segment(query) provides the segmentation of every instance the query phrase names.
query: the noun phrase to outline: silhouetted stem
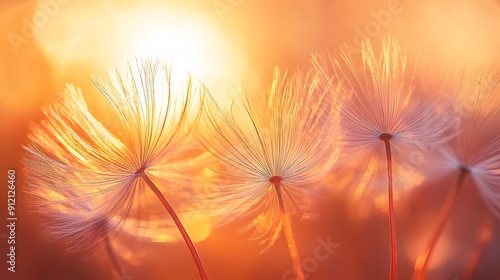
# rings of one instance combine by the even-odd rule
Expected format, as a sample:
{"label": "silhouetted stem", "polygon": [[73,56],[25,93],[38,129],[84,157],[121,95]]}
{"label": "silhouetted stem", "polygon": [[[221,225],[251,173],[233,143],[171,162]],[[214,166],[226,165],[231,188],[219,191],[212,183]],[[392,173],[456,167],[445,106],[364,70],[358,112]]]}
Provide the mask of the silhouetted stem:
{"label": "silhouetted stem", "polygon": [[392,164],[392,157],[391,153],[390,140],[393,137],[389,134],[383,133],[380,138],[384,141],[386,153],[387,165],[388,187],[388,198],[390,237],[390,246],[391,250],[390,259],[390,280],[397,280],[397,252],[396,235],[394,217],[393,185]]}
{"label": "silhouetted stem", "polygon": [[468,171],[464,168],[462,168],[457,182],[454,188],[452,188],[448,194],[447,198],[443,207],[439,215],[438,223],[433,232],[426,247],[418,257],[415,264],[414,269],[413,280],[423,280],[426,278],[427,268],[430,262],[433,253],[435,249],[443,230],[445,225],[449,218],[453,207],[456,202],[456,200],[461,189],[466,175]]}
{"label": "silhouetted stem", "polygon": [[113,269],[112,271],[115,276],[118,280],[123,280],[122,270],[121,269],[117,258],[111,246],[110,241],[108,236],[104,235],[104,238],[103,243],[104,241],[106,251],[111,262],[111,264]]}
{"label": "silhouetted stem", "polygon": [[205,280],[208,279],[200,258],[189,236],[177,215],[174,210],[165,198],[161,192],[145,173],[139,173],[143,179],[150,188],[155,194],[161,202],[172,218],[175,223],[185,242],[189,249],[197,267],[199,274],[201,279]]}
{"label": "silhouetted stem", "polygon": [[284,234],[287,242],[289,251],[294,269],[298,280],[303,280],[305,279],[296,243],[292,232],[291,225],[286,212],[285,209],[279,181],[277,182],[273,182],[277,195],[283,227]]}

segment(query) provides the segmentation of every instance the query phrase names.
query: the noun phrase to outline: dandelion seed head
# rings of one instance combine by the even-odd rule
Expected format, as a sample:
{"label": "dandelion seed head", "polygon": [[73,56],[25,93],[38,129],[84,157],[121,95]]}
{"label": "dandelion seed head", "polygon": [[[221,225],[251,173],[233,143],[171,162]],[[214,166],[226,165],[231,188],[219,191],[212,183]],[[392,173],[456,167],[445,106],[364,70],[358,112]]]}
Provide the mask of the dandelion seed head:
{"label": "dandelion seed head", "polygon": [[[170,69],[159,61],[144,60],[135,62],[111,72],[108,76],[95,76],[93,82],[110,105],[110,113],[119,116],[114,129],[107,128],[92,114],[80,89],[70,85],[58,95],[60,100],[42,109],[46,120],[33,126],[28,137],[29,141],[24,147],[27,152],[23,160],[28,175],[29,192],[33,197],[38,212],[51,218],[49,229],[53,235],[70,240],[76,249],[86,250],[102,239],[82,238],[99,235],[110,236],[120,233],[132,235],[139,239],[154,240],[157,235],[168,236],[167,241],[179,239],[174,224],[168,217],[152,192],[144,191],[147,187],[140,175],[146,173],[175,204],[182,199],[177,199],[182,190],[179,178],[190,175],[191,170],[183,167],[189,166],[184,147],[188,147],[198,117],[201,104],[193,101],[199,100],[200,90],[188,77],[185,83],[171,80]],[[172,176],[162,176],[166,173]]]}
{"label": "dandelion seed head", "polygon": [[489,158],[482,156],[487,154],[478,152],[489,146],[495,138],[495,124],[491,121],[497,117],[499,98],[494,93],[499,80],[497,76],[490,72],[482,70],[475,74],[461,75],[457,77],[451,78],[449,82],[443,85],[441,90],[449,99],[449,101],[455,109],[453,113],[456,117],[453,128],[455,132],[448,142],[443,154],[449,162],[454,164],[448,168],[459,169],[463,167],[469,169],[476,164],[484,161]]}
{"label": "dandelion seed head", "polygon": [[[393,177],[396,183],[404,178],[398,178],[402,173],[407,174],[398,191],[413,187],[422,181],[422,168],[431,156],[431,149],[435,151],[448,140],[453,125],[448,104],[439,95],[429,93],[423,94],[415,90],[424,68],[420,66],[417,59],[411,59],[406,48],[398,43],[393,37],[385,36],[382,40],[381,47],[374,46],[367,38],[362,44],[360,57],[352,56],[346,51],[341,50],[333,55],[328,54],[324,55],[318,54],[313,56],[313,63],[320,78],[320,86],[329,92],[329,100],[332,110],[337,110],[340,124],[336,133],[341,135],[342,151],[337,167],[342,170],[366,163],[362,168],[369,177],[353,178],[348,181],[359,183],[353,192],[359,199],[367,190],[373,197],[382,199],[382,188],[386,186],[385,166],[378,166],[381,162],[385,162],[385,145],[389,143],[395,166],[405,166],[405,172],[396,169]],[[414,165],[412,154],[419,155],[419,163]]]}
{"label": "dandelion seed head", "polygon": [[[299,73],[289,76],[276,70],[273,82],[269,93],[251,97],[246,93],[240,97],[235,98],[228,108],[224,108],[213,99],[208,102],[205,114],[208,134],[204,136],[204,142],[207,147],[219,161],[219,166],[214,171],[213,185],[219,195],[214,201],[215,205],[224,210],[218,213],[224,223],[240,218],[248,218],[252,221],[249,227],[256,231],[256,238],[266,244],[272,244],[281,230],[281,223],[276,185],[280,186],[286,209],[296,209],[300,212],[307,208],[308,197],[317,194],[321,187],[317,182],[326,175],[339,152],[332,148],[335,143],[327,132],[331,126],[327,121],[327,112],[324,108],[324,93],[317,89],[317,77],[311,73]],[[268,221],[263,224],[262,219]]]}
{"label": "dandelion seed head", "polygon": [[432,165],[435,174],[446,174],[452,172],[465,172],[470,175],[481,196],[494,214],[500,217],[500,180],[500,138],[497,123],[500,117],[498,113],[500,97],[496,91],[500,79],[498,75],[490,71],[481,70],[474,74],[457,75],[457,77],[452,77],[449,82],[443,84],[442,89],[446,94],[456,110],[453,112],[458,116],[454,127],[457,133],[447,143],[434,158]]}
{"label": "dandelion seed head", "polygon": [[442,114],[439,109],[439,103],[415,93],[415,80],[422,69],[418,67],[417,61],[409,61],[407,51],[393,37],[384,37],[381,50],[377,53],[368,39],[363,42],[361,49],[361,58],[360,63],[349,56],[347,52],[340,52],[336,57],[316,55],[313,60],[322,81],[322,85],[331,91],[330,102],[337,104],[340,111],[341,131],[338,133],[343,133],[343,148],[355,152],[364,152],[383,148],[382,140],[390,140],[395,155],[401,155],[416,148],[415,142],[424,141],[447,130],[450,125],[446,115]]}

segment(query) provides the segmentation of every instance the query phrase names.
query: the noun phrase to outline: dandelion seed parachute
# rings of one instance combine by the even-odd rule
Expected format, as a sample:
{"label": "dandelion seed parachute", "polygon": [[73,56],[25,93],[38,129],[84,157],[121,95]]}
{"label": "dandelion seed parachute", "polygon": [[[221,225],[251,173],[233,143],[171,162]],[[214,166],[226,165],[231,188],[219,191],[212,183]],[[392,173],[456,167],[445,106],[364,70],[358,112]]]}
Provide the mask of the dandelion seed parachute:
{"label": "dandelion seed parachute", "polygon": [[251,96],[247,93],[235,98],[227,109],[210,97],[204,113],[207,133],[203,136],[205,145],[219,160],[219,167],[214,170],[216,174],[212,186],[218,194],[213,203],[220,209],[216,214],[224,224],[237,218],[244,219],[249,217],[254,221],[249,224],[252,229],[257,229],[256,236],[263,244],[272,245],[284,230],[296,272],[299,278],[304,279],[290,223],[289,216],[292,211],[305,211],[308,206],[307,202],[318,194],[322,186],[318,184],[319,179],[326,175],[337,156],[336,143],[327,133],[336,122],[327,123],[329,112],[325,111],[324,93],[317,90],[317,77],[309,72],[305,74],[298,73],[292,76],[283,75],[276,69],[270,93]]}
{"label": "dandelion seed parachute", "polygon": [[[113,130],[106,127],[91,113],[80,90],[70,85],[59,95],[60,101],[43,109],[46,118],[41,125],[35,125],[28,136],[29,142],[24,148],[28,151],[24,159],[30,188],[28,192],[34,196],[38,211],[44,213],[48,207],[54,222],[50,228],[52,233],[61,237],[91,235],[95,229],[91,223],[97,218],[108,226],[103,234],[106,238],[119,233],[126,233],[151,240],[157,240],[161,235],[165,241],[179,240],[179,234],[175,232],[177,226],[188,243],[176,215],[172,216],[175,224],[162,208],[162,204],[169,209],[165,203],[165,196],[179,211],[184,208],[178,197],[184,196],[181,185],[183,176],[188,176],[192,170],[186,162],[190,161],[183,149],[188,146],[199,116],[202,102],[195,103],[199,100],[201,88],[194,85],[189,77],[184,84],[179,85],[171,80],[171,69],[156,61],[144,60],[112,72],[106,77],[95,77],[93,82],[113,108],[109,113],[118,117]],[[81,215],[79,207],[67,209],[58,213],[57,209],[69,203],[89,207],[91,211]],[[85,239],[85,244],[78,240],[74,243],[76,250],[93,246],[98,240]],[[204,273],[197,258],[200,275]],[[80,215],[82,219],[73,219],[74,215]],[[148,229],[149,236],[144,235],[144,229]]]}
{"label": "dandelion seed parachute", "polygon": [[359,62],[346,51],[342,51],[334,56],[316,54],[313,58],[313,62],[321,78],[321,84],[332,92],[329,96],[331,102],[339,105],[331,108],[340,108],[341,120],[341,132],[343,132],[343,150],[360,155],[380,150],[383,146],[380,136],[384,133],[388,133],[392,136],[390,140],[396,157],[407,158],[408,152],[419,149],[417,144],[428,139],[434,140],[450,130],[451,124],[443,108],[442,98],[438,96],[425,96],[415,91],[416,80],[424,70],[418,67],[417,61],[408,60],[408,53],[393,37],[386,37],[383,41],[381,50],[377,52],[368,39],[363,41],[361,49],[361,62]]}
{"label": "dandelion seed parachute", "polygon": [[393,162],[395,158],[402,159],[408,158],[411,152],[419,149],[418,143],[424,141],[433,145],[438,145],[439,137],[448,131],[451,125],[449,120],[439,101],[431,100],[415,93],[415,80],[420,70],[417,66],[417,61],[409,61],[406,49],[401,47],[394,38],[388,36],[383,39],[381,50],[377,52],[368,39],[362,42],[361,51],[361,59],[357,60],[346,51],[342,51],[333,57],[329,55],[313,55],[313,63],[320,77],[322,86],[330,91],[330,102],[335,105],[333,109],[339,108],[342,138],[342,148],[345,153],[355,160],[365,157],[379,156],[386,156],[381,161],[385,160],[387,167],[387,176],[391,253],[391,260],[390,279],[396,279],[397,267],[397,254],[393,205],[394,187]]}
{"label": "dandelion seed parachute", "polygon": [[462,188],[466,177],[470,176],[483,199],[487,205],[497,217],[500,217],[500,194],[498,190],[500,186],[500,138],[498,129],[491,128],[492,120],[500,118],[498,111],[499,100],[495,90],[500,80],[498,76],[488,71],[480,71],[475,75],[462,75],[458,78],[452,79],[450,83],[446,84],[439,89],[449,98],[449,102],[453,104],[454,125],[455,131],[454,136],[440,150],[429,164],[429,170],[434,177],[455,173],[459,175],[456,184],[452,187],[440,212],[436,226],[430,236],[426,246],[415,261],[413,279],[425,279],[428,266],[443,230],[450,216],[458,196]]}

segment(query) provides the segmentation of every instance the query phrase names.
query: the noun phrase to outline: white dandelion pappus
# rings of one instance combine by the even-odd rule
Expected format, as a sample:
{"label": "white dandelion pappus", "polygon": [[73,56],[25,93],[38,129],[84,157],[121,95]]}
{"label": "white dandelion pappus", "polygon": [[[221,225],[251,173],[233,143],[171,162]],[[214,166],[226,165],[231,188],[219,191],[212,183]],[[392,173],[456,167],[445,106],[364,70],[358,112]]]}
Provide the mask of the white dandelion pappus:
{"label": "white dandelion pappus", "polygon": [[317,183],[330,169],[332,163],[336,158],[337,152],[327,132],[335,123],[326,123],[327,118],[323,92],[319,92],[317,86],[317,77],[309,73],[305,74],[297,73],[292,76],[283,75],[276,69],[270,93],[251,96],[246,93],[236,97],[229,108],[224,108],[212,98],[207,103],[205,115],[208,131],[204,138],[205,146],[219,159],[220,167],[216,171],[214,186],[218,191],[218,196],[213,200],[219,209],[220,218],[226,223],[237,218],[254,217],[254,221],[250,226],[262,225],[258,237],[270,247],[278,237],[283,229],[288,245],[295,271],[299,279],[304,279],[297,248],[292,232],[289,215],[292,208],[301,211],[308,206],[306,202],[317,194],[322,187]]}
{"label": "white dandelion pappus", "polygon": [[435,227],[430,235],[426,246],[417,258],[414,267],[413,279],[421,280],[426,278],[427,268],[432,258],[433,253],[452,211],[460,192],[463,187],[466,176],[470,176],[479,193],[487,205],[497,217],[500,217],[500,171],[500,137],[497,129],[491,127],[493,118],[500,118],[498,92],[494,93],[499,81],[499,77],[491,72],[482,70],[474,75],[462,75],[448,84],[445,84],[441,90],[450,95],[453,107],[458,108],[459,120],[457,124],[455,136],[435,156],[430,168],[435,176],[441,176],[447,174],[458,173],[456,184],[451,188],[441,210]]}
{"label": "white dandelion pappus", "polygon": [[414,91],[418,72],[417,61],[408,61],[407,51],[399,45],[395,39],[389,37],[384,40],[382,48],[378,56],[368,40],[364,41],[362,45],[362,55],[360,64],[346,52],[341,52],[336,57],[316,55],[312,58],[316,68],[320,75],[323,85],[331,90],[331,102],[339,105],[334,108],[340,108],[341,120],[341,131],[343,135],[343,149],[355,154],[372,153],[383,150],[384,145],[381,136],[385,133],[390,134],[391,149],[395,156],[404,158],[409,150],[414,150],[417,138],[424,138],[436,135],[442,135],[449,130],[451,124],[443,117],[441,99],[437,96],[433,96],[437,101],[433,101],[430,97],[421,95]]}
{"label": "white dandelion pappus", "polygon": [[379,55],[374,49],[368,39],[362,42],[360,62],[350,57],[348,52],[344,51],[333,57],[317,55],[313,56],[313,62],[321,78],[322,85],[331,91],[330,100],[339,110],[343,143],[342,150],[352,158],[357,161],[367,155],[371,157],[385,151],[387,166],[387,176],[391,255],[390,279],[395,280],[397,273],[397,256],[394,217],[393,197],[394,193],[393,180],[393,158],[405,159],[411,151],[418,149],[416,143],[422,139],[436,139],[436,135],[442,135],[449,130],[451,124],[443,110],[440,101],[435,101],[415,93],[415,81],[418,72],[417,61],[409,61],[406,49],[402,48],[396,40],[389,36],[384,39]]}
{"label": "white dandelion pappus", "polygon": [[[171,80],[171,69],[158,62],[147,60],[137,62],[112,72],[106,77],[96,77],[93,82],[112,107],[109,113],[116,116],[116,129],[111,130],[103,126],[91,113],[80,90],[70,85],[65,92],[59,94],[60,101],[42,110],[47,118],[41,124],[34,126],[29,136],[30,141],[25,147],[27,154],[24,159],[31,193],[39,200],[39,212],[45,208],[68,203],[68,199],[59,200],[55,197],[45,195],[43,189],[48,188],[57,193],[72,193],[71,200],[91,208],[93,213],[75,222],[61,220],[61,226],[69,226],[63,231],[88,233],[93,230],[89,224],[95,216],[104,221],[114,221],[105,232],[105,237],[125,231],[132,234],[147,225],[158,230],[157,234],[175,236],[175,228],[158,203],[167,210],[190,250],[202,279],[206,278],[200,259],[188,235],[169,201],[176,202],[176,196],[183,190],[178,187],[181,176],[189,176],[186,161],[190,161],[183,152],[183,147],[187,146],[197,122],[202,102],[195,104],[201,87],[195,88],[189,76],[186,83],[179,86]],[[158,170],[167,170],[171,176],[157,177]]]}

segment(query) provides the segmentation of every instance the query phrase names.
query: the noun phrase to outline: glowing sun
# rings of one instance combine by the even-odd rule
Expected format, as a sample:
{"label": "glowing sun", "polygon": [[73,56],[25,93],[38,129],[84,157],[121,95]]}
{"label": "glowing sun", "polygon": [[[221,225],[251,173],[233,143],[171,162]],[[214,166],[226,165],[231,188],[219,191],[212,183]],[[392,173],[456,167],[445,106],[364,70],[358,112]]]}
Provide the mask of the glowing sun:
{"label": "glowing sun", "polygon": [[241,76],[245,63],[243,57],[237,50],[209,20],[200,15],[196,15],[148,8],[140,10],[135,9],[129,12],[122,13],[120,17],[121,47],[127,57],[152,57],[161,58],[171,62],[174,72],[184,74],[188,71],[196,77],[208,83],[220,83],[220,81],[227,81]]}

